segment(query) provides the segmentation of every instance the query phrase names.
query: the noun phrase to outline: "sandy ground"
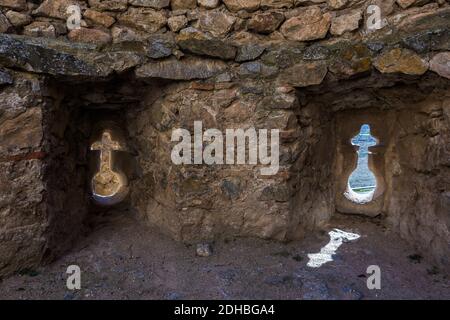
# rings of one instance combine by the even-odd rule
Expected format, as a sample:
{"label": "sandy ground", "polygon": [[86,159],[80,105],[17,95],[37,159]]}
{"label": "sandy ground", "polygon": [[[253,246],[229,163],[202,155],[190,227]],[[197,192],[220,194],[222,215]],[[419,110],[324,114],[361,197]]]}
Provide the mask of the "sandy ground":
{"label": "sandy ground", "polygon": [[[312,234],[302,241],[291,242],[286,244],[258,239],[239,238],[226,241],[218,241],[213,244],[213,254],[208,257],[199,257],[195,255],[196,248],[179,243],[140,223],[130,213],[97,218],[93,229],[77,243],[76,247],[64,256],[50,265],[34,270],[28,270],[0,282],[0,299],[432,299],[450,299],[450,288],[449,277],[415,253],[413,248],[383,227],[380,222],[363,218],[341,217],[333,219],[329,229],[337,228],[360,235],[359,239],[345,242],[338,248],[333,260],[317,268],[307,267],[309,253],[316,253],[329,242],[330,238],[327,232]],[[80,265],[82,289],[73,291],[66,288],[66,268],[72,264]],[[366,270],[369,265],[378,265],[381,269],[381,290],[369,290],[366,285],[367,277]]]}

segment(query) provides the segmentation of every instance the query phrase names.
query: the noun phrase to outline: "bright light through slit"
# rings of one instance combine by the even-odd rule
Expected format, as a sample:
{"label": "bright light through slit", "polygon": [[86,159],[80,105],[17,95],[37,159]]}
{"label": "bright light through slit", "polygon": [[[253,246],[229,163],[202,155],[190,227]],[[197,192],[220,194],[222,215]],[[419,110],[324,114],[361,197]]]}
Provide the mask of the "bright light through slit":
{"label": "bright light through slit", "polygon": [[361,237],[360,235],[353,233],[346,232],[342,230],[338,229],[334,229],[329,232],[330,240],[320,251],[320,253],[308,254],[309,262],[308,260],[307,266],[314,268],[320,267],[325,263],[333,261],[332,256],[336,253],[337,249],[341,246],[343,242],[355,240]]}

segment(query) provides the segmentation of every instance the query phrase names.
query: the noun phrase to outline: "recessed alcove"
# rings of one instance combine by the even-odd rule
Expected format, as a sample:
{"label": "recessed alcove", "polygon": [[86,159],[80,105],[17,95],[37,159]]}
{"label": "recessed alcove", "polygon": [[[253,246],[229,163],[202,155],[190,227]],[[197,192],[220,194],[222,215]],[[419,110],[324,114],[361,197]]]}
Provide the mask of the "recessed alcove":
{"label": "recessed alcove", "polygon": [[347,191],[343,194],[351,201],[361,204],[365,204],[373,200],[377,185],[377,181],[375,175],[370,169],[368,165],[371,152],[370,147],[376,146],[378,142],[377,139],[372,136],[370,132],[370,125],[364,123],[361,127],[360,131],[356,136],[352,138],[350,142],[354,147],[358,157],[356,162],[354,171],[351,174],[348,179]]}
{"label": "recessed alcove", "polygon": [[[446,82],[432,75],[428,75],[427,79],[419,82],[413,77],[398,77],[394,75],[381,78],[375,73],[371,79],[351,79],[341,86],[337,85],[331,76],[323,85],[297,90],[300,105],[297,116],[304,149],[292,170],[294,178],[291,182],[295,193],[290,205],[293,215],[292,222],[298,225],[293,234],[301,234],[306,230],[325,227],[332,217],[352,215],[381,218],[376,220],[397,231],[404,237],[419,247],[434,246],[441,252],[445,251],[445,235],[439,232],[440,227],[429,220],[445,222],[440,203],[441,193],[438,189],[425,187],[431,183],[442,183],[447,171],[446,165],[441,165],[444,154],[438,144],[448,133],[443,125],[444,117],[443,108],[448,91]],[[349,192],[352,175],[358,167],[358,149],[354,139],[361,132],[363,124],[370,127],[370,134],[374,139],[366,150],[367,170],[374,174],[370,181],[376,181],[366,199],[353,199]],[[429,218],[424,219],[425,211]],[[428,201],[439,201],[433,204]]]}
{"label": "recessed alcove", "polygon": [[[136,164],[136,149],[129,137],[129,130],[127,122],[127,113],[134,108],[139,108],[141,102],[152,88],[152,84],[136,83],[126,75],[120,77],[98,81],[67,82],[62,79],[49,79],[48,84],[51,101],[47,110],[46,121],[49,156],[46,177],[48,203],[51,209],[49,240],[46,245],[44,260],[50,261],[72,246],[77,237],[95,226],[95,220],[100,216],[108,216],[110,212],[120,212],[127,215],[131,209],[130,189],[138,174],[139,170]],[[104,148],[105,137],[109,139],[109,147]],[[107,151],[101,157],[102,149]],[[102,170],[103,159],[103,175],[99,175]],[[105,162],[108,168],[104,168]]]}

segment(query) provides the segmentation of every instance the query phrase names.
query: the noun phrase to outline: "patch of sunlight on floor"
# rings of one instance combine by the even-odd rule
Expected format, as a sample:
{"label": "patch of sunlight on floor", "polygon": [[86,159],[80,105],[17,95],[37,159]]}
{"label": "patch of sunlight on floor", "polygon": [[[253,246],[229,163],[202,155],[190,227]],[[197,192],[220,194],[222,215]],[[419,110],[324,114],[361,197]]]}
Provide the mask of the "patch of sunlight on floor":
{"label": "patch of sunlight on floor", "polygon": [[319,253],[309,254],[308,255],[309,260],[307,264],[308,267],[316,268],[320,267],[325,263],[333,261],[332,256],[336,253],[337,249],[341,246],[343,242],[347,241],[351,241],[360,238],[359,234],[346,232],[342,230],[336,228],[329,232],[330,240],[324,247],[322,247]]}

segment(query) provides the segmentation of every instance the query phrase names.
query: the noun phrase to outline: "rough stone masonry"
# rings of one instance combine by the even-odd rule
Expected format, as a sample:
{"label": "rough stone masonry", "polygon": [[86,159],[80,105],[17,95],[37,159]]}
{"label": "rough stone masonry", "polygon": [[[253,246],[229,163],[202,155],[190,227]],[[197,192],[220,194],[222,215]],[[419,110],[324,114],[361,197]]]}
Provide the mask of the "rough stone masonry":
{"label": "rough stone masonry", "polygon": [[[69,249],[82,230],[85,219],[95,208],[91,198],[89,184],[95,170],[97,156],[88,149],[102,129],[114,126],[125,136],[129,151],[117,154],[117,163],[130,181],[130,195],[119,205],[138,212],[143,222],[157,226],[176,240],[187,242],[206,241],[227,236],[245,236],[281,240],[300,239],[306,232],[323,227],[336,212],[381,217],[394,230],[441,266],[448,268],[450,256],[450,6],[448,0],[130,0],[0,0],[0,277],[50,261]],[[193,129],[194,121],[202,121],[204,128],[280,129],[280,169],[275,176],[260,176],[260,165],[174,165],[171,161],[171,132],[177,128]],[[349,143],[364,122],[370,125],[372,134],[380,143],[371,149],[369,166],[377,179],[374,201],[364,205],[353,203],[344,197],[347,181],[356,164],[355,148]],[[81,8],[80,28],[68,30],[69,6]],[[380,9],[379,27],[373,30],[368,23],[372,16],[368,8],[375,5]]]}

